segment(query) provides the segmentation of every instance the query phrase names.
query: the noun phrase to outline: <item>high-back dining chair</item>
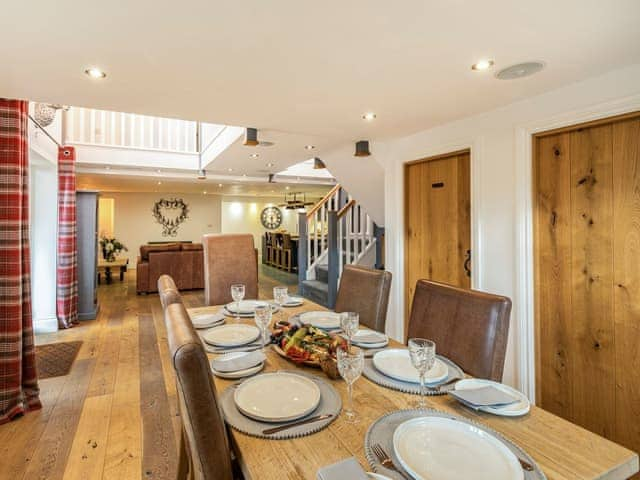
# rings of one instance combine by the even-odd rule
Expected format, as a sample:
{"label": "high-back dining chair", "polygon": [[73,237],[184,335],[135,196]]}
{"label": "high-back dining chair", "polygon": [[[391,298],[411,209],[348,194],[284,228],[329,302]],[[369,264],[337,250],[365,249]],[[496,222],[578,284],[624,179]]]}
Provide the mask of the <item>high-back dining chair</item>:
{"label": "high-back dining chair", "polygon": [[416,286],[408,329],[408,337],[428,338],[436,343],[436,352],[454,361],[467,373],[475,377],[493,380],[500,382],[502,379],[508,335],[511,304],[510,298],[477,291],[464,289],[440,283],[419,279]]}
{"label": "high-back dining chair", "polygon": [[336,300],[335,311],[340,312],[353,311],[359,314],[360,323],[370,328],[384,333],[385,329],[392,274],[390,272],[353,265],[345,265],[341,278]]}
{"label": "high-back dining chair", "polygon": [[182,303],[174,303],[165,307],[165,322],[170,353],[176,379],[177,392],[182,428],[179,463],[178,480],[232,480],[234,475],[228,438],[209,364],[204,348],[189,318],[187,311]]}
{"label": "high-back dining chair", "polygon": [[158,280],[158,290],[162,306],[165,308],[169,305],[175,303],[181,303],[182,299],[174,281],[171,276],[165,274],[160,276]]}
{"label": "high-back dining chair", "polygon": [[245,284],[245,299],[258,299],[258,280],[257,253],[255,249],[253,235],[249,234],[208,234],[203,236],[205,289],[205,304],[210,305],[218,305],[228,303],[232,301],[230,290],[231,284]]}

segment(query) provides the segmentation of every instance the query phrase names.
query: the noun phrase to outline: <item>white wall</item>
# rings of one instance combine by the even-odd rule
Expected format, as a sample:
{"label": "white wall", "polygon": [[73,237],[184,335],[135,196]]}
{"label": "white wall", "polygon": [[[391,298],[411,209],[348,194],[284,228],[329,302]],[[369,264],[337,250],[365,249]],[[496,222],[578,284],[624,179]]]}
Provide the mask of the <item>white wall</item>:
{"label": "white wall", "polygon": [[[112,198],[114,202],[114,236],[126,245],[130,251],[124,253],[129,259],[130,267],[134,269],[140,246],[152,241],[187,241],[200,242],[203,234],[210,233],[253,233],[256,248],[261,249],[261,237],[266,230],[260,223],[260,214],[264,208],[279,203],[279,198],[255,197],[235,197],[195,194],[137,193],[101,192],[101,198]],[[162,237],[162,226],[156,222],[152,215],[153,205],[161,198],[182,198],[189,207],[189,218],[181,224],[176,237]],[[297,233],[297,211],[283,209],[283,222],[281,227],[291,232]]]}
{"label": "white wall", "polygon": [[[221,224],[220,197],[215,195],[188,194],[148,193],[133,193],[101,192],[101,198],[114,198],[114,235],[128,247],[129,251],[125,253],[129,259],[130,268],[135,268],[136,259],[139,254],[139,247],[151,241],[187,241],[200,242],[203,234],[210,233],[219,233]],[[162,198],[182,198],[189,208],[188,218],[179,226],[177,235],[173,237],[162,237],[162,227],[151,214],[155,203]]]}
{"label": "white wall", "polygon": [[[58,189],[57,166],[57,145],[28,120],[29,136],[30,214],[31,287],[33,324],[35,333],[49,333],[57,330],[56,301],[57,224],[57,199]],[[56,140],[61,141],[61,113],[58,112],[53,122],[46,129]],[[30,112],[33,114],[33,104],[29,104]]]}
{"label": "white wall", "polygon": [[489,112],[388,142],[383,148],[384,158],[378,157],[385,169],[386,266],[394,275],[388,327],[388,333],[396,338],[403,338],[404,284],[403,166],[405,162],[467,147],[471,147],[472,183],[472,212],[473,288],[510,296],[514,300],[504,380],[523,389],[533,398],[533,371],[531,281],[531,162],[530,139],[533,132],[640,109],[640,64],[578,83]]}
{"label": "white wall", "polygon": [[[262,210],[268,206],[274,206],[280,202],[273,199],[252,197],[238,197],[232,198],[224,197],[222,201],[222,218],[221,231],[224,233],[253,233],[255,246],[259,249],[259,254],[262,255],[262,244],[261,237],[268,230],[262,226],[260,218]],[[278,230],[283,229],[294,234],[298,234],[298,215],[297,210],[288,210],[281,208],[283,216],[282,224]],[[316,199],[310,199],[310,201],[316,201]]]}

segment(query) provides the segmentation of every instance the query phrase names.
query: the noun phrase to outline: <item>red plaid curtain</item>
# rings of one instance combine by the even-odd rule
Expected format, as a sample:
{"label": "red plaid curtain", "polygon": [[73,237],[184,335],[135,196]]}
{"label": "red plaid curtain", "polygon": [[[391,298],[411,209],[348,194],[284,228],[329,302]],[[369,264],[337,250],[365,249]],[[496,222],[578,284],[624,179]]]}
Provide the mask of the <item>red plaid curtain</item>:
{"label": "red plaid curtain", "polygon": [[28,105],[26,101],[0,99],[0,425],[27,411],[41,408],[35,361],[35,351],[31,311],[30,278],[28,168],[28,138],[27,123]]}
{"label": "red plaid curtain", "polygon": [[57,257],[57,315],[59,328],[69,328],[78,322],[78,312],[77,249],[76,198],[75,151],[74,147],[60,147],[58,153],[58,234]]}

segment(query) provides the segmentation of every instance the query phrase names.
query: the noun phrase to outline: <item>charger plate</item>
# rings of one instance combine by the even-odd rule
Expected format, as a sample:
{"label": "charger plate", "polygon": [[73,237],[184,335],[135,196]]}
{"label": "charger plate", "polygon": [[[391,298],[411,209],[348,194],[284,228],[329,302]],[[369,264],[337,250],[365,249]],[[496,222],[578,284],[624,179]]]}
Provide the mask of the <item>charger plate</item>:
{"label": "charger plate", "polygon": [[[383,474],[393,480],[403,480],[407,478],[417,478],[410,475],[403,467],[400,459],[395,452],[393,438],[396,431],[401,425],[408,421],[422,417],[428,417],[451,419],[473,427],[484,434],[491,436],[517,457],[522,459],[533,466],[534,470],[530,472],[522,470],[523,480],[546,480],[546,477],[532,457],[518,446],[495,431],[481,424],[456,415],[431,409],[423,410],[403,410],[392,412],[381,417],[370,426],[365,437],[364,447],[367,460],[375,472]],[[379,444],[392,459],[395,466],[399,469],[400,473],[386,468],[381,465],[371,448],[375,444]]]}
{"label": "charger plate", "polygon": [[[399,380],[385,375],[374,366],[373,358],[365,358],[364,363],[363,375],[374,383],[390,389],[400,391],[404,393],[420,394],[420,386],[414,383]],[[428,384],[429,387],[436,387],[439,383],[444,383],[451,378],[464,378],[464,372],[455,363],[443,356],[437,355],[435,356],[444,363],[448,369],[447,377],[440,382],[432,384]],[[450,389],[454,388],[454,384],[450,384],[437,391],[427,389],[427,395],[445,395]]]}
{"label": "charger plate", "polygon": [[332,418],[295,427],[270,435],[265,435],[261,432],[267,428],[285,425],[291,422],[274,423],[257,421],[246,416],[239,411],[234,400],[235,390],[239,384],[231,385],[222,392],[220,396],[221,406],[226,423],[237,431],[254,437],[281,440],[301,437],[315,433],[325,428],[337,418],[342,408],[342,401],[338,392],[327,382],[316,376],[293,370],[280,370],[284,373],[292,373],[309,378],[317,384],[320,389],[320,402],[316,409],[307,416],[332,414]]}

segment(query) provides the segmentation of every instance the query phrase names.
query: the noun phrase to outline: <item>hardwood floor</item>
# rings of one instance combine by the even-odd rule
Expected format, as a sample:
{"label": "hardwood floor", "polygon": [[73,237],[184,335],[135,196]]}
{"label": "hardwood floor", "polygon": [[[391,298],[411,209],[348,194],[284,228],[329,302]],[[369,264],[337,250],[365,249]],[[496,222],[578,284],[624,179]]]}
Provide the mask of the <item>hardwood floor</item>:
{"label": "hardwood floor", "polygon": [[[135,276],[129,275],[126,282],[99,286],[100,309],[99,317],[68,330],[35,337],[38,344],[80,339],[84,342],[69,375],[40,380],[42,409],[0,427],[0,479],[83,479],[174,479],[177,465],[177,448],[179,437],[179,417],[161,307],[157,294],[142,296],[135,295]],[[272,286],[279,284],[288,284],[292,292],[296,291],[296,276],[265,266],[260,267],[260,298],[270,298]],[[202,291],[184,292],[184,301],[187,306],[202,305]]]}

